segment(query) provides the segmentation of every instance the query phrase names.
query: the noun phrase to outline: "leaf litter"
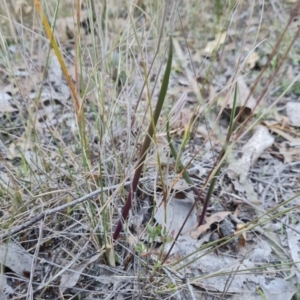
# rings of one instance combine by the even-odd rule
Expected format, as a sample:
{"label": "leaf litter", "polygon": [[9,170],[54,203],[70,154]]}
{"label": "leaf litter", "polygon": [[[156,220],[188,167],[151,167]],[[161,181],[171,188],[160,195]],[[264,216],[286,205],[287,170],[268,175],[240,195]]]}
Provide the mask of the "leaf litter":
{"label": "leaf litter", "polygon": [[[244,200],[256,205],[263,204],[264,208],[273,207],[295,195],[299,174],[295,165],[280,171],[283,164],[297,161],[297,142],[299,138],[297,114],[297,102],[284,102],[286,114],[293,132],[288,132],[281,126],[271,128],[267,123],[256,126],[254,135],[243,139],[244,146],[237,145],[233,162],[224,170],[205,224],[198,227],[193,240],[190,236],[191,230],[197,226],[200,207],[194,207],[168,261],[184,276],[193,275],[189,278],[193,288],[197,287],[210,292],[224,292],[234,294],[231,299],[260,297],[258,286],[266,299],[291,299],[296,290],[276,268],[275,264],[278,254],[274,246],[262,233],[259,239],[255,230],[248,231],[239,247],[221,246],[218,253],[215,248],[220,238],[231,237],[221,233],[226,223],[231,224],[229,232],[233,235],[243,231],[259,210],[251,210]],[[13,82],[9,87],[9,92],[2,90],[0,96],[0,118],[12,117],[23,118],[23,128],[17,130],[14,126],[5,129],[13,139],[1,136],[1,152],[9,152],[5,159],[17,166],[14,161],[25,159],[33,172],[25,180],[32,183],[30,188],[19,180],[20,187],[24,192],[24,202],[32,211],[26,215],[26,219],[38,211],[69,200],[58,191],[63,189],[74,192],[74,186],[66,169],[74,166],[78,156],[69,150],[55,163],[51,162],[57,144],[64,143],[71,148],[77,128],[73,110],[69,104],[70,92],[62,76],[62,71],[54,54],[50,53],[48,69],[44,81],[40,71],[32,86],[27,85],[22,91],[30,90],[26,96],[38,104],[33,106],[37,111],[36,129],[44,138],[41,150],[45,155],[42,160],[35,155],[36,142],[25,135],[29,128],[24,121],[28,116],[28,104],[24,102]],[[229,53],[235,48],[230,45],[231,35],[222,33],[216,35],[212,42],[189,42],[193,57],[203,65],[208,62],[201,56],[212,57],[215,53],[220,57],[223,45],[228,69],[222,67],[222,58],[217,68],[221,68],[216,80],[211,82],[209,101],[211,117],[209,121],[210,128],[196,117],[196,135],[182,154],[184,165],[193,158],[192,164],[187,169],[198,188],[204,183],[204,179],[213,163],[221,138],[214,134],[210,142],[204,143],[215,122],[213,107],[233,76],[234,55]],[[153,217],[174,239],[195,200],[190,186],[173,174],[175,163],[167,153],[165,141],[157,143],[158,150],[150,160],[146,172],[149,177],[147,196],[143,198],[142,186],[137,196],[150,204],[155,197],[156,210]],[[105,286],[112,296],[125,291],[140,286],[126,278],[126,274],[133,276],[132,269],[147,273],[143,268],[139,257],[134,248],[141,239],[133,230],[134,240],[128,253],[124,248],[118,253],[120,265],[125,264],[125,256],[132,270],[121,274],[125,277],[121,281],[113,277],[114,272],[108,272],[105,283],[96,275],[102,256],[95,254],[96,248],[94,242],[77,265],[61,274],[60,282],[54,282],[62,294],[73,289],[75,295],[82,288],[89,294],[88,281],[98,280],[98,289],[93,283],[89,293],[101,294],[101,287]],[[75,209],[72,217],[62,221],[59,215],[47,221],[47,237],[44,242],[46,251],[55,253],[55,245],[65,245],[65,250],[57,254],[41,255],[39,262],[49,279],[51,269],[62,270],[60,264],[66,256],[72,262],[68,252],[73,248],[79,251],[81,236],[85,237],[88,222],[84,216],[87,209],[84,205]],[[179,89],[170,87],[170,93],[176,103],[170,113],[174,138],[180,143],[199,96],[190,85],[191,66],[187,62],[183,69],[177,61],[180,74],[172,79],[174,84],[184,85]],[[125,162],[131,154],[134,158],[134,148],[130,142],[123,142],[122,135],[128,138],[124,124],[119,117],[114,136],[120,146],[118,150]],[[165,174],[172,181],[167,186],[170,192],[166,205],[162,202],[161,185],[157,183],[155,167],[156,155],[161,156]],[[58,38],[67,45],[77,26],[74,16],[57,20]],[[281,246],[282,240],[275,241],[282,247],[289,248],[294,264],[297,268],[299,241],[293,229],[299,230],[296,225],[286,229],[287,244]],[[252,81],[250,76],[239,76],[237,81],[239,106],[243,107]],[[135,97],[125,85],[112,111],[110,105],[100,108],[113,117],[113,113],[124,114],[125,94]],[[30,272],[30,254],[20,247],[23,258],[18,266],[7,266],[20,276],[23,271]],[[259,66],[260,57],[253,50],[245,62],[252,73]],[[137,210],[139,233],[145,230],[144,216],[148,213],[151,205]],[[78,179],[76,190],[86,194],[84,182],[94,172],[98,170],[95,164],[93,172],[89,171]],[[260,272],[251,275],[247,270],[258,265],[272,271],[274,277]],[[21,68],[13,74],[20,81],[32,77],[32,70],[25,71]],[[234,222],[229,216],[233,214],[232,199],[230,193],[234,195],[240,209]],[[115,99],[112,92],[113,80],[106,80],[106,98]],[[93,133],[95,113],[87,108],[88,123]],[[117,169],[112,169],[108,182],[112,183],[120,177]],[[229,113],[232,108],[233,91],[228,105],[221,96],[219,104],[226,105]],[[246,104],[251,114],[256,102],[254,96]],[[12,289],[3,278],[3,293],[11,293]],[[138,92],[142,84],[129,78],[129,82]],[[97,145],[95,153],[96,158],[106,149],[103,145]],[[179,61],[188,57],[179,37],[178,44],[183,50]],[[32,232],[27,232],[23,238],[33,240],[37,236]],[[11,175],[5,170],[6,180],[12,176],[18,178],[15,171],[24,170],[16,168]],[[138,113],[144,116],[143,112],[148,105],[143,102]],[[277,144],[292,152],[272,149]],[[168,251],[173,240],[165,245],[164,253]],[[210,239],[216,231],[219,235],[216,240]],[[80,37],[90,43],[89,35]],[[109,164],[114,164],[112,158],[105,158]],[[86,279],[82,283],[79,279],[80,273]],[[89,92],[89,99],[94,99],[93,91]],[[299,280],[299,269],[294,269],[296,276]],[[126,24],[125,18],[120,17],[121,23]],[[96,231],[102,226],[98,225],[92,230]],[[87,17],[83,12],[81,22]],[[206,251],[201,248],[211,244]],[[53,297],[54,291],[45,296]],[[72,63],[67,67],[74,71]],[[288,146],[283,142],[284,138],[289,142]],[[48,169],[44,165],[49,158]],[[99,206],[98,199],[92,205]],[[113,268],[115,272],[120,271],[117,266]],[[266,109],[267,104],[263,103],[262,109]],[[273,225],[280,223],[277,218]],[[277,225],[276,234],[281,230]],[[147,100],[147,92],[142,95]],[[199,114],[207,110],[203,107]],[[96,182],[89,182],[92,187]],[[57,166],[63,167],[59,172]],[[139,125],[143,126],[144,118]],[[15,244],[9,244],[13,249]]]}

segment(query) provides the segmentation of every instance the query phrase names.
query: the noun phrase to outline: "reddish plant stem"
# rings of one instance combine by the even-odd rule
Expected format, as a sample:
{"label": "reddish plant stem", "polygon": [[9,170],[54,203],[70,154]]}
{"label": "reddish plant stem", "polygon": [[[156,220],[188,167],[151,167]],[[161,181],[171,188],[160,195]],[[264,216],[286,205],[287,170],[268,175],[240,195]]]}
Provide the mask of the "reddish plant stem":
{"label": "reddish plant stem", "polygon": [[150,123],[143,144],[141,151],[140,157],[134,175],[129,193],[125,204],[123,208],[121,217],[113,234],[113,240],[117,240],[118,237],[122,229],[124,220],[127,218],[129,211],[131,207],[132,199],[132,195],[136,192],[139,181],[147,154],[147,152],[150,146],[160,114],[162,109],[167,91],[171,70],[173,53],[172,46],[172,39],[170,36],[170,41],[169,54],[165,72],[163,77],[161,89],[159,94],[157,103]]}
{"label": "reddish plant stem", "polygon": [[143,163],[145,159],[147,153],[145,152],[143,156],[140,158],[138,167],[135,172],[134,177],[132,181],[132,185],[130,186],[130,190],[125,204],[123,208],[121,217],[119,220],[116,228],[113,235],[113,240],[115,240],[118,238],[119,234],[123,227],[123,221],[127,218],[129,211],[131,207],[132,200],[132,196],[136,191],[141,173],[143,168]]}

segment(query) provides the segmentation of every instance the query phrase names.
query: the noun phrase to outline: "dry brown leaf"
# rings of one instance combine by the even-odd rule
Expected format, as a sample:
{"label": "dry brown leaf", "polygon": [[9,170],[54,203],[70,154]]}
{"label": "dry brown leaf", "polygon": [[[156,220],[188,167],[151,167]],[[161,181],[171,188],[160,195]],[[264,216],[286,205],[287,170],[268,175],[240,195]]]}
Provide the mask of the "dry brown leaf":
{"label": "dry brown leaf", "polygon": [[214,214],[209,217],[205,218],[205,224],[198,227],[195,231],[191,232],[190,236],[194,239],[198,239],[200,235],[204,233],[209,229],[211,225],[215,223],[219,223],[227,217],[232,212],[225,211],[223,212],[219,212]]}
{"label": "dry brown leaf", "polygon": [[[246,232],[244,232],[239,236],[238,241],[238,247],[245,247],[246,245],[247,238],[246,237]],[[244,227],[245,229],[246,224],[240,223],[237,224],[237,229],[236,233],[238,233],[238,231],[243,229]]]}

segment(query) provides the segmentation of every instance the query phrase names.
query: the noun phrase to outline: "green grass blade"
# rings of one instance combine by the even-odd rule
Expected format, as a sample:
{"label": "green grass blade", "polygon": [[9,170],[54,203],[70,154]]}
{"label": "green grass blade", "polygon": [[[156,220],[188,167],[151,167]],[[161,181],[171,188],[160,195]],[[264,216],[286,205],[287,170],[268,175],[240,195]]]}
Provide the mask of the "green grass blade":
{"label": "green grass blade", "polygon": [[172,64],[173,53],[172,44],[172,39],[170,36],[170,43],[168,59],[158,99],[151,123],[149,125],[146,137],[145,137],[140,156],[134,176],[132,181],[132,185],[125,204],[122,211],[122,215],[113,234],[113,238],[115,241],[118,237],[121,230],[123,226],[123,220],[126,220],[128,214],[131,207],[132,196],[135,192],[137,188],[138,184],[142,171],[146,157],[147,152],[149,148],[154,134],[155,128],[161,112],[165,99],[168,87],[171,70]]}

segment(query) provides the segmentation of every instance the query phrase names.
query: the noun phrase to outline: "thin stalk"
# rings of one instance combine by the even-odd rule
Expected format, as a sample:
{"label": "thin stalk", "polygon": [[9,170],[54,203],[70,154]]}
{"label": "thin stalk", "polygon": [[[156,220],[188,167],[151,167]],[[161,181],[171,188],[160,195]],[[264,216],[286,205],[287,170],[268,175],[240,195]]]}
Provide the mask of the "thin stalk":
{"label": "thin stalk", "polygon": [[164,75],[160,92],[154,113],[152,120],[149,125],[146,137],[145,137],[140,156],[130,189],[126,202],[123,208],[121,217],[114,232],[113,237],[116,241],[123,226],[123,221],[127,218],[130,208],[131,208],[132,198],[137,189],[139,181],[143,168],[147,153],[148,149],[149,149],[156,125],[162,109],[167,91],[171,70],[173,53],[172,44],[172,38],[170,38],[169,54],[166,69]]}
{"label": "thin stalk", "polygon": [[87,148],[87,144],[85,130],[85,121],[83,111],[83,103],[80,103],[79,97],[76,89],[73,83],[62,54],[54,36],[53,31],[50,26],[46,16],[42,8],[39,0],[34,0],[35,6],[40,16],[46,35],[48,38],[58,60],[60,64],[63,73],[70,89],[75,109],[77,121],[79,128],[79,132],[83,150],[84,150],[84,160],[86,161],[87,157],[86,152]]}

